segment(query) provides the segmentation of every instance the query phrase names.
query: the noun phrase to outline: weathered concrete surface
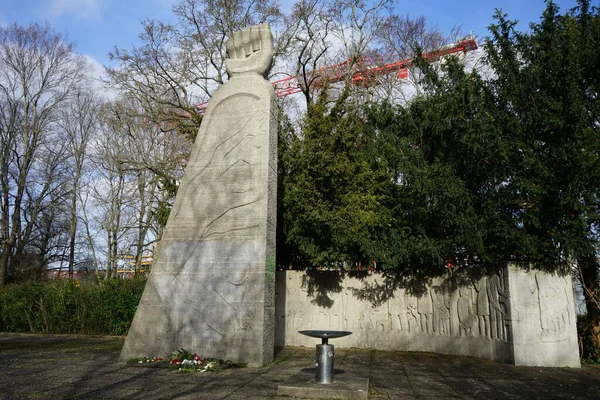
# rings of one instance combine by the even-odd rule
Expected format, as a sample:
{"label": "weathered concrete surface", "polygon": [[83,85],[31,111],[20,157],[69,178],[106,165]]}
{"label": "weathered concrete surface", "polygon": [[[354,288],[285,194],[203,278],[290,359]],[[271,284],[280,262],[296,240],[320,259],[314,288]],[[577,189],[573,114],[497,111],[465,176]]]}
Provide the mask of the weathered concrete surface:
{"label": "weathered concrete surface", "polygon": [[467,279],[458,284],[456,280],[438,278],[423,287],[419,294],[399,285],[387,285],[380,275],[342,276],[334,271],[308,276],[303,271],[279,271],[277,281],[277,323],[276,344],[282,346],[313,346],[315,341],[297,332],[301,330],[318,329],[350,331],[354,334],[335,340],[335,348],[372,348],[384,350],[422,351],[471,356],[530,366],[576,367],[580,365],[578,352],[574,302],[570,276],[560,276],[538,271],[526,271],[512,264],[474,280]]}
{"label": "weathered concrete surface", "polygon": [[149,279],[121,354],[123,360],[149,355],[164,355],[181,348],[209,356],[247,363],[253,366],[265,365],[273,359],[274,339],[274,302],[277,154],[276,109],[273,87],[264,78],[272,59],[272,37],[268,23],[236,33],[228,43],[230,80],[216,91],[209,103],[173,206],[163,237],[157,250]]}
{"label": "weathered concrete surface", "polygon": [[336,371],[334,382],[330,384],[320,384],[315,382],[315,368],[308,368],[291,377],[278,387],[277,394],[281,396],[286,396],[300,398],[323,399],[365,400],[369,398],[368,394],[369,382],[368,373],[361,376],[348,372],[340,370]]}
{"label": "weathered concrete surface", "polygon": [[566,277],[541,271],[526,271],[513,265],[509,265],[509,285],[511,289],[511,314],[512,340],[514,348],[514,361],[516,365],[535,366],[568,366],[575,367],[579,365],[579,354],[574,303],[574,295],[571,276]]}
{"label": "weathered concrete surface", "polygon": [[[278,353],[274,362],[264,367],[237,369],[203,373],[186,374],[169,371],[164,364],[125,364],[117,362],[124,338],[92,336],[59,335],[0,334],[0,400],[39,399],[209,399],[244,400],[285,399],[277,395],[277,388],[291,377],[308,368],[314,368],[314,348],[285,348]],[[369,377],[369,400],[408,399],[588,399],[597,398],[600,391],[600,365],[586,365],[578,369],[568,368],[520,367],[476,358],[425,353],[352,349],[340,349],[336,348],[336,368],[361,377]]]}

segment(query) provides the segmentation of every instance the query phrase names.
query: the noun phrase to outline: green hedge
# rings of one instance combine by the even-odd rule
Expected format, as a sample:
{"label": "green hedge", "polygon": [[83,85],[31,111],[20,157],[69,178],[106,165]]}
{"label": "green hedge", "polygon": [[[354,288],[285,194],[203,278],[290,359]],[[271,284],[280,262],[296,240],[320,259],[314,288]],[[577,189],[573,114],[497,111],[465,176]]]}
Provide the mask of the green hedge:
{"label": "green hedge", "polygon": [[600,364],[600,347],[596,345],[593,337],[594,325],[590,324],[585,315],[577,315],[577,328],[579,340],[580,352],[581,357],[584,362],[594,364]]}
{"label": "green hedge", "polygon": [[72,333],[110,335],[126,335],[145,286],[146,278],[135,278],[133,279],[113,279],[96,283],[67,280],[59,280],[46,283],[38,283],[32,282],[9,285],[0,288],[0,331],[7,332],[54,333]]}

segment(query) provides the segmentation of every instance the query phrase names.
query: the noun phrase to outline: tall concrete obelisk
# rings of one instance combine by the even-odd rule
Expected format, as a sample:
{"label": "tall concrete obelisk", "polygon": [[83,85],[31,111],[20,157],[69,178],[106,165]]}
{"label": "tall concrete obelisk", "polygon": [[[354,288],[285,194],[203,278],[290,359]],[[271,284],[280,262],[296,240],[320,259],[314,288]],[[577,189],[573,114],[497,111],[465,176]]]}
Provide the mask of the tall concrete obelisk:
{"label": "tall concrete obelisk", "polygon": [[210,100],[172,209],[164,235],[157,250],[151,273],[121,354],[121,360],[147,356],[161,356],[182,348],[207,357],[216,357],[259,367],[272,361],[274,348],[274,305],[277,154],[276,104],[272,86],[265,78],[272,65],[272,35],[268,23],[235,32],[228,42],[226,65],[230,80],[218,89]]}

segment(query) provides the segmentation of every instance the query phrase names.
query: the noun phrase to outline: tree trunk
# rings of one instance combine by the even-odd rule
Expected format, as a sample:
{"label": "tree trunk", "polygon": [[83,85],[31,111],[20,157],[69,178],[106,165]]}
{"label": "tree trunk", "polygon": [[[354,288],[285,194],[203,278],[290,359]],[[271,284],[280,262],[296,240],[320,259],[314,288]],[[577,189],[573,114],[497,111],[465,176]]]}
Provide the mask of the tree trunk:
{"label": "tree trunk", "polygon": [[134,274],[137,276],[141,271],[141,266],[143,254],[144,242],[145,237],[147,230],[145,221],[146,207],[146,181],[145,176],[143,171],[138,174],[138,193],[139,197],[140,205],[138,216],[138,231],[136,247],[135,262],[135,267]]}
{"label": "tree trunk", "polygon": [[8,180],[9,174],[8,155],[10,152],[7,137],[2,137],[4,143],[0,157],[1,162],[0,167],[0,179],[2,192],[0,194],[2,201],[0,212],[0,243],[2,243],[0,250],[0,286],[3,286],[6,282],[6,278],[8,270],[9,256],[11,249],[9,242],[10,230],[10,185]]}
{"label": "tree trunk", "polygon": [[7,277],[8,271],[9,256],[11,249],[10,243],[6,239],[2,244],[1,252],[0,257],[0,287],[6,284]]}
{"label": "tree trunk", "polygon": [[75,174],[73,191],[71,201],[70,217],[69,238],[69,250],[68,273],[69,279],[73,279],[74,275],[75,250],[76,242],[77,220],[77,199],[79,187],[80,174],[80,167],[78,164],[76,167],[76,174]]}
{"label": "tree trunk", "polygon": [[86,236],[91,254],[95,277],[98,281],[100,279],[100,275],[98,266],[98,262],[95,249],[95,245],[94,240],[92,234],[90,230],[90,220],[87,213],[87,198],[84,200],[81,193],[79,193],[79,198],[81,205],[81,209],[83,213],[83,220]]}

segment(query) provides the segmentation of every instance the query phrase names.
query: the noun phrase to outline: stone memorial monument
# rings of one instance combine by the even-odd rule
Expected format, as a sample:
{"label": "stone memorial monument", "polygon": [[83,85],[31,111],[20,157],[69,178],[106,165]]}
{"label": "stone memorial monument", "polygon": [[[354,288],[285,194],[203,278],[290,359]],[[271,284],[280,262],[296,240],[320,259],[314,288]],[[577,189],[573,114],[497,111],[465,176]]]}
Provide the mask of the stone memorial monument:
{"label": "stone memorial monument", "polygon": [[274,301],[277,158],[276,104],[273,86],[265,79],[271,67],[273,56],[272,35],[268,24],[261,24],[235,33],[228,41],[226,66],[230,79],[216,91],[209,103],[173,206],[164,234],[155,254],[154,264],[121,354],[122,360],[138,357],[163,355],[182,348],[199,353],[204,357],[216,357],[255,366],[265,365],[273,360],[275,305]]}
{"label": "stone memorial monument", "polygon": [[275,95],[272,85],[266,80],[273,58],[272,37],[269,24],[261,24],[235,33],[228,41],[226,65],[230,80],[218,89],[210,100],[163,236],[155,254],[154,264],[121,354],[122,360],[140,357],[163,356],[182,348],[203,355],[259,366],[272,362],[275,345],[314,346],[314,342],[300,334],[299,330],[327,330],[352,331],[353,335],[338,339],[339,348],[352,347],[410,351],[426,351],[474,356],[529,366],[580,367],[571,276],[525,268],[512,263],[461,282],[454,276],[431,278],[417,290],[407,286],[386,287],[382,275],[358,276],[336,272],[322,272],[322,280],[336,280],[338,290],[326,291],[327,301],[318,301],[306,287],[307,271],[281,271],[277,277],[277,311],[275,299],[275,254],[277,159],[277,129]]}

